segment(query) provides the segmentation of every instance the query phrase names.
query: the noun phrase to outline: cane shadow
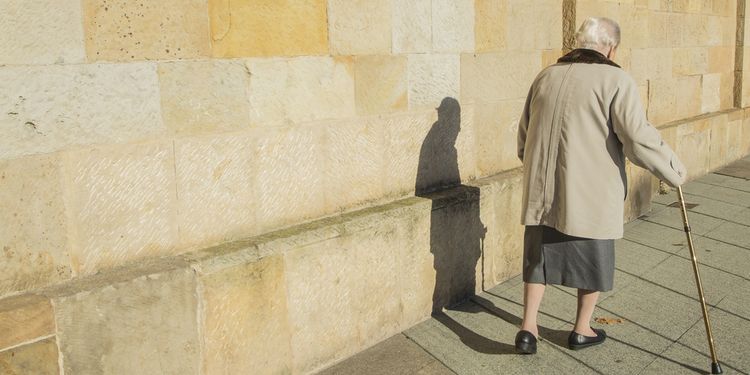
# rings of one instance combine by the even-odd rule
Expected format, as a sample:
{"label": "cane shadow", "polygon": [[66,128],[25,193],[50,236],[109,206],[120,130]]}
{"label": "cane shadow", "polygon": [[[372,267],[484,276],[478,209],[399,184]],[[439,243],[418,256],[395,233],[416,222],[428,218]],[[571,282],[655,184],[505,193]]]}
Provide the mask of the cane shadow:
{"label": "cane shadow", "polygon": [[[430,250],[433,255],[433,266],[435,270],[435,285],[432,298],[432,315],[436,320],[455,333],[464,344],[480,353],[505,354],[514,353],[514,346],[488,339],[469,329],[442,312],[443,308],[451,307],[456,311],[463,310],[467,312],[476,313],[469,304],[457,306],[462,302],[475,295],[477,288],[477,265],[483,254],[482,244],[486,233],[486,228],[480,219],[480,188],[461,184],[456,142],[461,129],[461,106],[455,98],[445,97],[437,109],[437,120],[432,125],[421,145],[415,189],[415,196],[431,199]],[[483,278],[484,268],[480,267],[479,277]]]}

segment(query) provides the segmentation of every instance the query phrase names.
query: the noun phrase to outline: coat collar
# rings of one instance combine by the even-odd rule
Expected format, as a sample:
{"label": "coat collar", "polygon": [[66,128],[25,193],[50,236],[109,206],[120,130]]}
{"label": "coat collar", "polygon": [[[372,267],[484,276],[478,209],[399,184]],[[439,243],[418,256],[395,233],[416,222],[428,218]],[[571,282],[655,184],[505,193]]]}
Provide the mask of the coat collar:
{"label": "coat collar", "polygon": [[557,60],[558,63],[576,63],[599,64],[606,64],[620,68],[620,66],[599,52],[595,50],[582,48],[578,48],[571,51]]}

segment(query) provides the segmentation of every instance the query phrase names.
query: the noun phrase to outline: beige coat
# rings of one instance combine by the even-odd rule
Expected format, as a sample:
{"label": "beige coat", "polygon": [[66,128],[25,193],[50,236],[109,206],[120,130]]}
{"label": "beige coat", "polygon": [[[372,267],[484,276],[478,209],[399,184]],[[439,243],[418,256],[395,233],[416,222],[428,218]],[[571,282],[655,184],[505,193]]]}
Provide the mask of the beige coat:
{"label": "beige coat", "polygon": [[518,127],[518,156],[523,162],[524,175],[521,223],[525,225],[546,225],[573,236],[601,239],[621,239],[623,232],[623,204],[627,190],[627,179],[625,169],[625,155],[636,165],[646,169],[673,187],[683,184],[687,174],[684,166],[672,150],[662,139],[659,132],[647,121],[637,86],[628,74],[597,51],[579,49],[573,51],[539,73],[531,86]]}

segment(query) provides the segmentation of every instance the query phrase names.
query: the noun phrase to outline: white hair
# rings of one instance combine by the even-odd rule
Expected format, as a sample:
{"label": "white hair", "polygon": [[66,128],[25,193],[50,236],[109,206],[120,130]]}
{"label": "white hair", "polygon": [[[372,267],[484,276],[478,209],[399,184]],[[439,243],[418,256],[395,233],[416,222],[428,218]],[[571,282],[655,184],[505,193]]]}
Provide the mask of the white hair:
{"label": "white hair", "polygon": [[590,17],[584,20],[575,36],[578,49],[581,48],[593,49],[601,51],[605,51],[609,48],[616,48],[620,42],[620,27],[614,20],[603,17]]}

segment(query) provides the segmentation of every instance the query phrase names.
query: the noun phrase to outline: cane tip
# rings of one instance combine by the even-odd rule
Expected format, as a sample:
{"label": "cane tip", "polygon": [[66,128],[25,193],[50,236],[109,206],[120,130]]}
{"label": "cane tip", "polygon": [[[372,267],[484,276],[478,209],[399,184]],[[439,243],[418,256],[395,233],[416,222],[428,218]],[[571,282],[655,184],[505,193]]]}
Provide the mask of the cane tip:
{"label": "cane tip", "polygon": [[722,374],[723,372],[719,363],[717,362],[715,362],[711,364],[712,374]]}

